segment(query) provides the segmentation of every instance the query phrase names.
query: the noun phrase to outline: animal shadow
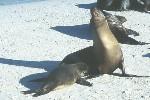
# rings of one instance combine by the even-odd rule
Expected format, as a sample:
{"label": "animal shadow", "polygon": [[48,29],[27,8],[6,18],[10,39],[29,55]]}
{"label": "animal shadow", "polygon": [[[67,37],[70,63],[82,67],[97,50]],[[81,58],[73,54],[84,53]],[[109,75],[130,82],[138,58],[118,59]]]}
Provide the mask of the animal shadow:
{"label": "animal shadow", "polygon": [[52,70],[55,66],[55,65],[59,63],[59,61],[31,61],[17,60],[2,58],[0,58],[0,63],[4,64],[13,65],[25,67],[30,67],[35,68],[46,69],[44,70],[48,71]]}
{"label": "animal shadow", "polygon": [[90,4],[80,4],[76,5],[77,7],[87,9],[91,9],[91,8],[96,6],[96,3],[92,3]]}
{"label": "animal shadow", "polygon": [[135,77],[139,78],[142,77],[140,78],[146,77],[144,78],[150,77],[150,76],[143,76],[139,75],[127,74],[123,75],[119,73],[113,73],[110,75],[121,77]]}
{"label": "animal shadow", "polygon": [[89,24],[85,24],[81,25],[69,26],[58,26],[50,28],[52,29],[59,32],[72,36],[77,37],[82,39],[86,39],[91,40],[92,38],[92,34],[90,33]]}
{"label": "animal shadow", "polygon": [[0,5],[12,5],[16,4],[29,3],[36,2],[45,1],[47,0],[0,0]]}
{"label": "animal shadow", "polygon": [[150,53],[146,54],[141,56],[145,57],[149,57],[150,59]]}
{"label": "animal shadow", "polygon": [[19,83],[21,84],[25,87],[31,90],[38,89],[40,86],[41,88],[42,83],[38,82],[30,82],[35,79],[43,78],[48,77],[46,76],[50,73],[49,72],[45,72],[43,73],[39,73],[33,74],[26,76],[21,79],[20,79]]}
{"label": "animal shadow", "polygon": [[42,84],[35,84],[35,81],[34,83],[29,81],[31,81],[31,80],[39,78],[46,77],[50,71],[51,72],[54,68],[56,68],[59,62],[60,61],[31,61],[17,60],[2,58],[0,58],[0,63],[4,64],[13,65],[19,66],[22,67],[26,67],[37,68],[44,69],[49,72],[42,73],[38,73],[23,77],[24,78],[20,79],[20,83],[24,86],[30,89],[34,89],[38,87],[40,87],[38,86]]}

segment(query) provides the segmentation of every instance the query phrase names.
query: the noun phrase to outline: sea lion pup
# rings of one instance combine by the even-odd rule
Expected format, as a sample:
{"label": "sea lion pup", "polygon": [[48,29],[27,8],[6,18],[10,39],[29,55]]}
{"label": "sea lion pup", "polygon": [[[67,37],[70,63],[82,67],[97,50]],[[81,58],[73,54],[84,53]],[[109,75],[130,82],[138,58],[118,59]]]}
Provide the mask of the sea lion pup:
{"label": "sea lion pup", "polygon": [[105,16],[108,23],[110,29],[115,36],[117,38],[118,42],[127,44],[136,45],[143,45],[148,44],[150,43],[141,42],[134,39],[128,36],[129,35],[139,36],[139,32],[138,34],[137,32],[130,29],[125,28],[122,24],[127,21],[125,17],[121,16],[119,16],[113,15],[105,11],[102,11]]}
{"label": "sea lion pup", "polygon": [[[92,86],[92,84],[84,79],[83,77],[82,79],[82,74],[86,73],[88,69],[88,68],[87,64],[83,63],[67,64],[61,63],[63,64],[61,64],[49,74],[47,78],[43,80],[42,78],[41,81],[43,81],[43,86],[39,89],[34,90],[22,91],[24,95],[25,94],[36,93],[32,95],[34,96],[32,97],[35,97],[46,94],[61,86],[70,85],[74,83],[82,84],[83,85],[88,86]],[[34,81],[39,81],[41,80],[39,79],[35,80],[31,80]]]}
{"label": "sea lion pup", "polygon": [[100,73],[103,74],[111,74],[118,68],[120,68],[122,72],[123,75],[125,75],[125,69],[123,65],[123,55],[119,44],[117,40],[111,31],[109,27],[106,19],[102,12],[96,8],[92,8],[91,11],[91,17],[92,15],[91,21],[91,25],[94,39],[93,40],[94,43],[93,44],[95,57],[96,57],[99,63],[98,68]]}

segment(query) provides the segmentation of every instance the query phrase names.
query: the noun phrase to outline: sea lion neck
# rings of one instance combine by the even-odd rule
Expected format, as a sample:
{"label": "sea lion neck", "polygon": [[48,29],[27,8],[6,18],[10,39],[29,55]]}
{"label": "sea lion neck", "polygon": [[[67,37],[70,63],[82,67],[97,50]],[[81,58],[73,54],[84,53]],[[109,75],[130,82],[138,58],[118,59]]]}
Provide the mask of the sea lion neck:
{"label": "sea lion neck", "polygon": [[[110,30],[110,27],[109,29],[108,24],[106,20],[101,21],[103,22],[98,22],[97,20],[98,23],[93,22],[95,23],[95,27],[97,32],[94,34],[97,35],[100,39],[102,41],[106,41],[103,43],[114,43],[114,41],[116,45],[117,41],[115,37]],[[110,37],[111,37],[111,38],[110,39]]]}

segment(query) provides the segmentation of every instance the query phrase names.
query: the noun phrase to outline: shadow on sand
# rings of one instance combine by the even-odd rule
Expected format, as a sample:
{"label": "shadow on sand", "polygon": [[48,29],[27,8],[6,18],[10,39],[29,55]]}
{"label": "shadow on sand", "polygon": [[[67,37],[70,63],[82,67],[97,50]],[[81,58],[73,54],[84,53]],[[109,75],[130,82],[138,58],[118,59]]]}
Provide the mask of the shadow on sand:
{"label": "shadow on sand", "polygon": [[89,4],[80,4],[76,5],[77,7],[87,9],[91,9],[91,8],[96,6],[96,3],[91,3]]}
{"label": "shadow on sand", "polygon": [[23,77],[20,81],[21,84],[26,87],[30,89],[34,89],[38,87],[39,87],[40,84],[36,84],[32,82],[28,82],[31,80],[43,77],[46,77],[48,73],[54,69],[55,68],[56,68],[59,62],[60,61],[31,61],[17,60],[2,58],[0,58],[0,63],[3,64],[14,65],[23,67],[27,67],[36,68],[44,69],[49,72],[42,73],[38,73]]}
{"label": "shadow on sand", "polygon": [[82,25],[68,26],[58,26],[50,28],[52,29],[59,32],[72,36],[77,37],[82,39],[86,39],[91,40],[92,38],[92,34],[90,32],[89,25],[88,24],[84,24]]}
{"label": "shadow on sand", "polygon": [[149,57],[150,59],[150,53],[146,54],[141,56],[145,57]]}
{"label": "shadow on sand", "polygon": [[29,3],[34,2],[47,1],[45,0],[0,0],[0,5],[12,5],[16,4]]}

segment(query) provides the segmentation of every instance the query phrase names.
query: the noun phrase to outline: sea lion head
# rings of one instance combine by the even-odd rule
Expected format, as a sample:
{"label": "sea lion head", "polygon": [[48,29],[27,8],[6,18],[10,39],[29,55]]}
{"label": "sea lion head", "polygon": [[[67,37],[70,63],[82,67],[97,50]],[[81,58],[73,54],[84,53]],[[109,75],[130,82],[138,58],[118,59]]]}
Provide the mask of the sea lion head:
{"label": "sea lion head", "polygon": [[103,13],[102,14],[101,10],[95,7],[93,9],[92,7],[90,11],[93,19],[93,20],[102,22],[105,21],[105,17]]}
{"label": "sea lion head", "polygon": [[85,63],[81,63],[83,62],[79,63],[76,63],[75,66],[77,66],[78,69],[81,74],[86,75],[88,72],[89,68],[87,64]]}

